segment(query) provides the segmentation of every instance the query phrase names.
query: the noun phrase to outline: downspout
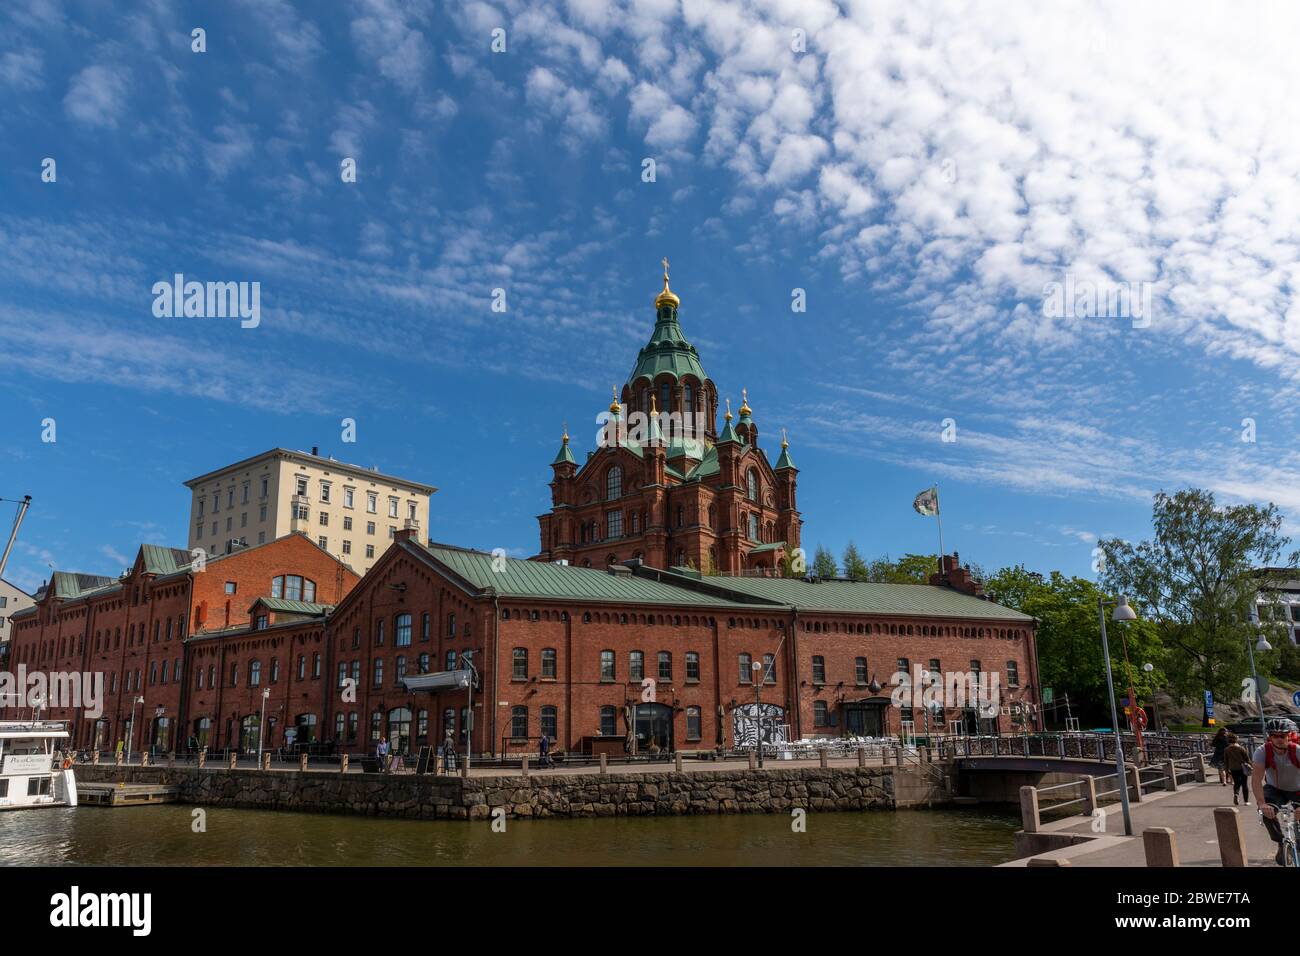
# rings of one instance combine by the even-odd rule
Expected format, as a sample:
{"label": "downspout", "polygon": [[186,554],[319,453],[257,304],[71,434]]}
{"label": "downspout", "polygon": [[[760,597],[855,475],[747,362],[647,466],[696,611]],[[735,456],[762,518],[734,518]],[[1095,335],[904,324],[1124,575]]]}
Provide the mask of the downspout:
{"label": "downspout", "polygon": [[490,755],[495,759],[495,744],[497,737],[497,701],[498,697],[497,674],[498,661],[500,612],[499,607],[499,597],[494,589],[489,589],[491,593],[493,610],[493,646],[491,667],[492,673],[492,688],[491,725]]}
{"label": "downspout", "polygon": [[791,615],[791,654],[793,661],[787,671],[790,675],[790,685],[793,695],[796,739],[803,739],[801,723],[802,719],[798,669],[799,652],[798,647],[798,610],[796,605],[790,605]]}
{"label": "downspout", "polygon": [[1041,677],[1039,673],[1039,661],[1036,644],[1036,629],[1038,622],[1035,618],[1029,630],[1028,645],[1029,655],[1032,662],[1034,686],[1037,698],[1036,702],[1038,711],[1037,730],[1044,733],[1046,716],[1043,706]]}

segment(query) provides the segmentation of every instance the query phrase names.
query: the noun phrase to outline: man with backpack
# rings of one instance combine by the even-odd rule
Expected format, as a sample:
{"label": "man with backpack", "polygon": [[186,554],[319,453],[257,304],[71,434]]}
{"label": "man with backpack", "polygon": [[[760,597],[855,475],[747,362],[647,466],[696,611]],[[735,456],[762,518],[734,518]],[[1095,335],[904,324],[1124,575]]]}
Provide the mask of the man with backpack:
{"label": "man with backpack", "polygon": [[1257,806],[1261,808],[1264,824],[1271,838],[1279,845],[1275,859],[1279,865],[1285,865],[1281,829],[1276,819],[1276,807],[1285,803],[1300,804],[1300,758],[1294,737],[1297,729],[1294,722],[1286,718],[1271,718],[1266,723],[1267,741],[1255,751],[1252,760],[1252,786]]}

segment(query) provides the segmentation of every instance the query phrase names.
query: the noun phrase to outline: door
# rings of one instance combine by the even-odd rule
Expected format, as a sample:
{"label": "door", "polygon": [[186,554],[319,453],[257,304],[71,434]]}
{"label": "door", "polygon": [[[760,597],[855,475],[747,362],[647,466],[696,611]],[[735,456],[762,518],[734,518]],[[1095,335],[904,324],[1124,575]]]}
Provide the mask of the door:
{"label": "door", "polygon": [[649,752],[656,746],[661,750],[671,751],[673,747],[673,716],[671,708],[666,705],[657,703],[640,703],[632,706],[634,711],[638,753],[645,754]]}

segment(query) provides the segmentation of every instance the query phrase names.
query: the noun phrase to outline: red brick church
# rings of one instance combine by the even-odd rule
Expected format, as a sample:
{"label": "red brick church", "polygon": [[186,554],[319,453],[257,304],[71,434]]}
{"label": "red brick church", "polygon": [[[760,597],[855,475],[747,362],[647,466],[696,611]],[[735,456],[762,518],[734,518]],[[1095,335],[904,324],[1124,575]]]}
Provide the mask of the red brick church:
{"label": "red brick church", "polygon": [[716,431],[720,395],[678,322],[680,298],[670,290],[666,259],[663,286],[655,301],[655,329],[605,417],[599,445],[580,466],[565,434],[552,466],[552,511],[539,517],[541,543],[537,561],[563,561],[583,567],[603,568],[636,558],[655,568],[681,567],[730,574],[757,569],[777,572],[784,557],[799,547],[801,520],[796,501],[797,474],[784,437],[774,466],[758,443],[759,431],[745,393],[735,422],[727,400],[723,431]]}

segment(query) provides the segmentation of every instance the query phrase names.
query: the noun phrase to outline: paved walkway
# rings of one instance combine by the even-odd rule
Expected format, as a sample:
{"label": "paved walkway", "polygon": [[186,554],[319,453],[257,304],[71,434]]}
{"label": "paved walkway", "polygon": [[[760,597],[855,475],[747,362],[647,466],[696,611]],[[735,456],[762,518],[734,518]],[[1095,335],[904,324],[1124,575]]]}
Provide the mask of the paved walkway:
{"label": "paved walkway", "polygon": [[[1218,806],[1232,806],[1232,790],[1216,781],[1182,787],[1174,793],[1153,793],[1145,795],[1142,802],[1130,804],[1134,837],[1123,837],[1122,812],[1118,803],[1107,806],[1106,834],[1098,839],[1041,854],[1045,858],[1068,859],[1072,867],[1146,867],[1142,833],[1147,827],[1168,827],[1174,830],[1181,866],[1221,867],[1213,810]],[[1276,847],[1259,821],[1254,802],[1248,806],[1238,806],[1248,857],[1252,866],[1273,866]],[[1043,826],[1044,831],[1092,834],[1091,821],[1077,816]],[[1003,865],[1024,867],[1028,861],[1021,859]]]}

